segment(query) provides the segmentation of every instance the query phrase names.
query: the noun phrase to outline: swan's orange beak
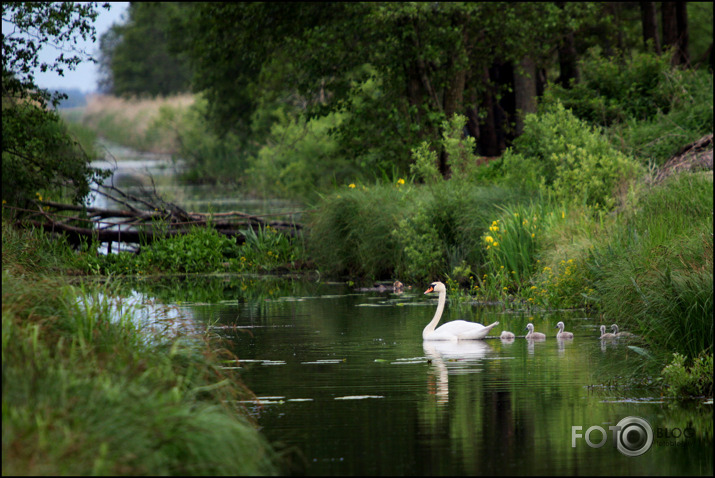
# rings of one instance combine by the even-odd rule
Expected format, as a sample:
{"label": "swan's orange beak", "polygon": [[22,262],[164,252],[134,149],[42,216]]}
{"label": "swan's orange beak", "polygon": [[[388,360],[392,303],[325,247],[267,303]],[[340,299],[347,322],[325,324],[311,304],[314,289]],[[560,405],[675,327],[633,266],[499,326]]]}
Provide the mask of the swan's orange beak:
{"label": "swan's orange beak", "polygon": [[434,287],[432,286],[431,286],[423,293],[426,294],[430,293],[434,291]]}

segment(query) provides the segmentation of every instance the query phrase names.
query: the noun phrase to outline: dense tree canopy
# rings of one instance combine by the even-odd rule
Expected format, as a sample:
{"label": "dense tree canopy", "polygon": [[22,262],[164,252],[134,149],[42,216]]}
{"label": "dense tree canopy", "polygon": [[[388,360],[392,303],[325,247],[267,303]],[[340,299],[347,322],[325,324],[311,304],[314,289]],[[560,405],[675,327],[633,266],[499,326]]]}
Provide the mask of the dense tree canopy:
{"label": "dense tree canopy", "polygon": [[[668,16],[675,3],[554,2],[540,3],[516,2],[199,2],[187,4],[133,4],[127,25],[117,29],[106,38],[106,64],[112,73],[114,93],[128,92],[119,86],[120,77],[132,84],[131,92],[153,93],[162,81],[154,79],[155,64],[134,65],[144,55],[148,37],[155,52],[170,52],[179,63],[163,70],[181,79],[189,67],[192,89],[206,97],[208,119],[219,134],[230,133],[244,139],[244,150],[261,143],[270,129],[272,115],[314,118],[344,112],[332,129],[341,157],[372,171],[405,170],[411,159],[410,151],[425,140],[437,145],[445,119],[456,113],[467,116],[466,132],[475,139],[480,155],[497,157],[523,129],[524,115],[536,110],[536,99],[550,82],[568,89],[579,82],[579,63],[595,46],[607,58],[655,48],[674,56],[675,63],[687,65],[688,35],[687,8],[674,9],[675,16]],[[449,175],[445,150],[438,153],[440,170]],[[142,53],[133,57],[123,55],[129,48]],[[145,60],[159,65],[164,60]],[[162,35],[143,33],[161,30]]]}

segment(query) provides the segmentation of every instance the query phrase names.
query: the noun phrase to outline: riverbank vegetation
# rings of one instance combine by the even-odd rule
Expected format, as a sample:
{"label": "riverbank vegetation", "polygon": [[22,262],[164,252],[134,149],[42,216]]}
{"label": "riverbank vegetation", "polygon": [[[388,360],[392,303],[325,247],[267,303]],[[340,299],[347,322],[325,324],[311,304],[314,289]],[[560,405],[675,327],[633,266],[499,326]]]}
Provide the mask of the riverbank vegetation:
{"label": "riverbank vegetation", "polygon": [[[712,67],[702,37],[712,41],[712,4],[663,2],[676,16],[691,13],[692,62],[680,35],[663,36],[663,50],[644,22],[651,2],[623,6],[585,2],[557,4],[330,4],[172,4],[166,21],[152,22],[162,4],[132,3],[126,27],[113,29],[102,46],[107,88],[125,97],[96,96],[85,109],[65,115],[77,122],[68,130],[32,78],[19,82],[24,54],[3,55],[3,472],[148,474],[271,473],[273,456],[234,402],[245,390],[220,364],[219,348],[202,334],[156,335],[113,310],[112,286],[86,289],[54,276],[65,273],[106,276],[215,272],[267,272],[312,266],[327,277],[359,281],[447,282],[451,296],[531,311],[585,307],[604,324],[616,323],[640,337],[629,346],[657,369],[670,395],[712,395],[713,299]],[[77,249],[36,232],[19,232],[8,226],[49,197],[84,202],[99,171],[89,167],[88,145],[93,134],[142,150],[170,152],[185,163],[190,180],[205,183],[230,182],[256,195],[277,195],[299,200],[309,209],[305,233],[292,239],[268,228],[247,232],[243,245],[207,229],[141,246],[141,254],[96,255],[97,244],[85,243]],[[172,57],[184,80],[191,75],[193,94],[185,91],[187,80],[156,92],[131,81],[131,65],[147,61],[148,42],[161,43],[162,58]],[[12,8],[31,13],[34,4],[11,4]]]}
{"label": "riverbank vegetation", "polygon": [[61,276],[77,262],[74,252],[65,242],[48,240],[42,233],[23,232],[3,226],[3,474],[189,474],[273,474],[277,468],[274,452],[255,428],[239,401],[251,395],[228,364],[236,363],[217,338],[207,332],[179,327],[158,311],[145,323],[137,319],[135,308],[115,294],[111,280],[102,285],[74,284]]}

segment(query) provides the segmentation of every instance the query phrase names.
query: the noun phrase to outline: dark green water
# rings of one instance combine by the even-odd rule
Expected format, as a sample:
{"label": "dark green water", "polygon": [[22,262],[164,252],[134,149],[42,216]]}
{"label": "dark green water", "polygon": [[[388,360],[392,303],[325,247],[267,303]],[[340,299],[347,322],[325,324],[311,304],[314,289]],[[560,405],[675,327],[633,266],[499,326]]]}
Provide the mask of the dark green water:
{"label": "dark green water", "polygon": [[[344,285],[252,279],[216,289],[211,299],[180,306],[199,323],[217,322],[214,329],[231,340],[233,351],[240,359],[243,380],[259,399],[245,404],[256,418],[264,433],[287,456],[284,473],[319,475],[456,475],[507,474],[648,475],[713,474],[712,406],[701,402],[682,405],[657,396],[658,391],[603,385],[620,383],[618,378],[641,359],[624,344],[601,344],[598,338],[599,321],[578,310],[531,317],[536,329],[549,335],[544,342],[530,343],[521,337],[509,344],[497,339],[459,343],[422,343],[421,331],[434,314],[437,301],[417,290],[398,295],[387,292],[355,292]],[[501,309],[448,303],[442,322],[459,318],[485,323],[500,321],[494,335],[508,329],[521,336],[530,315],[504,313]],[[610,427],[621,423],[631,434],[622,442],[632,450],[645,449],[636,439],[648,436],[643,428],[635,428],[630,417],[643,417],[651,427],[653,443],[642,456],[627,456],[616,448]],[[581,437],[574,438],[574,425],[582,436],[590,427],[599,426],[608,433],[603,447],[593,448]],[[554,326],[561,319],[576,338],[566,341],[556,340]],[[591,443],[601,443],[603,435],[596,428],[588,435]]]}

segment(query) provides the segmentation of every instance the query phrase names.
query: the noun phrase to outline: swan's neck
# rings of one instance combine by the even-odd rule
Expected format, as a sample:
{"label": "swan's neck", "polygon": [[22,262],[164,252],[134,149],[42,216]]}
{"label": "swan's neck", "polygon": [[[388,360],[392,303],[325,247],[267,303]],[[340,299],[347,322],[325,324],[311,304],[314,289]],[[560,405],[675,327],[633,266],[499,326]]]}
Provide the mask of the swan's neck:
{"label": "swan's neck", "polygon": [[612,327],[613,331],[614,334],[618,334],[619,332],[618,326],[614,324]]}
{"label": "swan's neck", "polygon": [[440,320],[445,306],[446,300],[446,291],[441,291],[439,294],[438,305],[437,309],[433,318],[423,331],[423,339],[432,333],[435,329]]}

